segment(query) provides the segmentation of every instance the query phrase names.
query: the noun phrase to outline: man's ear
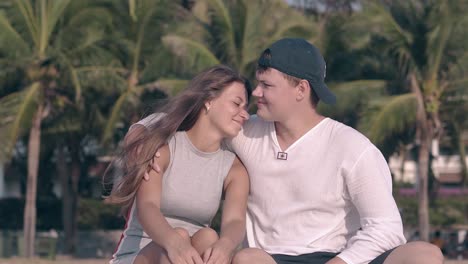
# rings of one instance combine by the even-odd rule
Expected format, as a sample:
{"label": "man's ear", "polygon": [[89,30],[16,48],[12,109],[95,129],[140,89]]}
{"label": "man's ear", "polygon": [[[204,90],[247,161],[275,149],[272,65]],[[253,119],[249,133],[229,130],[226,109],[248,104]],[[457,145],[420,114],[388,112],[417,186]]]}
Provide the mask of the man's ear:
{"label": "man's ear", "polygon": [[301,79],[296,87],[297,91],[296,99],[297,101],[301,101],[305,99],[303,98],[309,98],[310,90],[310,86],[308,81],[303,79],[302,80]]}

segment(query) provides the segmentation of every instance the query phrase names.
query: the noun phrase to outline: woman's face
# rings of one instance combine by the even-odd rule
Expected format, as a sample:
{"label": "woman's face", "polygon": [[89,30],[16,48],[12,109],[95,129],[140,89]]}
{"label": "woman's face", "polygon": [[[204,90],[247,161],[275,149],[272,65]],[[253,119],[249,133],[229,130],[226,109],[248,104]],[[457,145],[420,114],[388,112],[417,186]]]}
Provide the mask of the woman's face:
{"label": "woman's face", "polygon": [[208,115],[214,126],[221,132],[224,137],[235,137],[241,129],[244,122],[249,119],[249,115],[247,111],[247,101],[246,88],[242,83],[234,82],[224,88],[220,96],[207,103],[209,108]]}

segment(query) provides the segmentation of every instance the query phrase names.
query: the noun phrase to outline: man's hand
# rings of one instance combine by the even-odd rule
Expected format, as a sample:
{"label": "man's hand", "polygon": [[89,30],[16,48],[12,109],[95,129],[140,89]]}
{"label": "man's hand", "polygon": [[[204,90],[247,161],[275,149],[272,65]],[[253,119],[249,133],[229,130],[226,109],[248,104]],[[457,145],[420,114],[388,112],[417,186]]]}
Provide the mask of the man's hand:
{"label": "man's hand", "polygon": [[159,166],[156,161],[158,160],[156,159],[160,157],[160,153],[161,152],[157,151],[150,164],[149,164],[147,169],[144,175],[143,179],[147,181],[150,179],[149,173],[153,170],[160,174],[161,170]]}

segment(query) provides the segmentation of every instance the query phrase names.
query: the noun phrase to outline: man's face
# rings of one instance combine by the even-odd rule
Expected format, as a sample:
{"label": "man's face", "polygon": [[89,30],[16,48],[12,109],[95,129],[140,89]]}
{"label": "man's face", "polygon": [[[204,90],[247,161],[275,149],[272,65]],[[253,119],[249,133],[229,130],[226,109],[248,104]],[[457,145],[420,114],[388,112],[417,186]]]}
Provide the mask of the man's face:
{"label": "man's face", "polygon": [[256,77],[258,83],[252,94],[257,98],[257,115],[263,119],[269,121],[276,121],[281,122],[287,120],[296,103],[296,91],[295,87],[291,85],[289,81],[285,79],[282,73],[275,69],[271,68],[262,73],[257,72]]}

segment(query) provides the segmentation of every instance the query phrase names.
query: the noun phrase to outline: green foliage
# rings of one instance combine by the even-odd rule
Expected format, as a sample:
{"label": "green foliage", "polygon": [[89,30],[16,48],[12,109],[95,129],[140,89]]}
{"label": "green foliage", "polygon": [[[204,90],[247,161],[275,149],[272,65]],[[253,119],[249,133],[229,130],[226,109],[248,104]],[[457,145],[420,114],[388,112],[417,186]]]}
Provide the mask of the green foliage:
{"label": "green foliage", "polygon": [[356,127],[358,122],[361,118],[362,112],[368,108],[370,102],[382,97],[385,93],[385,89],[388,84],[382,80],[356,80],[358,81],[340,82],[335,82],[327,84],[337,97],[337,103],[334,105],[319,104],[318,111],[322,114],[333,118],[353,127]]}
{"label": "green foliage", "polygon": [[368,113],[371,117],[371,121],[363,124],[363,130],[367,132],[371,140],[378,145],[382,145],[387,140],[395,135],[399,135],[405,131],[411,130],[416,118],[416,100],[414,94],[402,94],[404,95],[399,95],[388,97],[383,100],[379,101],[375,108],[374,112],[370,111]]}
{"label": "green foliage", "polygon": [[[20,137],[26,134],[30,126],[32,115],[41,104],[45,109],[43,118],[48,122],[62,114],[65,108],[75,103],[80,105],[84,89],[89,86],[83,86],[82,82],[91,76],[86,75],[92,65],[95,72],[93,78],[95,84],[103,81],[97,73],[101,72],[100,66],[109,62],[112,56],[100,45],[105,35],[105,31],[112,19],[108,11],[92,1],[55,1],[41,0],[39,1],[13,1],[0,14],[0,68],[0,72],[9,74],[9,78],[15,81],[0,82],[0,84],[16,83],[17,87],[2,87],[2,90],[11,91],[0,98],[0,111],[3,119],[0,123],[0,141],[5,148],[1,149],[0,159],[4,162],[10,158],[13,146]],[[82,65],[89,68],[81,69]]]}
{"label": "green foliage", "polygon": [[303,15],[288,7],[284,1],[277,0],[271,1],[258,1],[236,0],[232,1],[214,0],[202,0],[196,2],[194,7],[180,23],[175,26],[174,32],[166,36],[163,40],[164,45],[168,48],[173,56],[171,65],[177,68],[177,72],[193,75],[202,69],[220,62],[236,68],[242,73],[252,78],[255,65],[255,61],[261,52],[270,44],[281,37],[292,36],[310,38],[315,30],[315,24],[307,19]]}
{"label": "green foliage", "polygon": [[39,83],[34,83],[29,87],[21,91],[10,94],[4,97],[0,98],[0,116],[3,116],[0,120],[0,144],[2,147],[0,150],[0,162],[9,161],[11,157],[14,146],[19,137],[25,133],[29,129],[32,118],[38,103],[38,97],[40,96]]}
{"label": "green foliage", "polygon": [[172,96],[176,95],[176,94],[184,89],[188,84],[188,80],[172,79],[159,79],[157,82],[157,86],[168,94]]}
{"label": "green foliage", "polygon": [[[458,197],[455,196],[451,197],[439,197],[436,201],[434,206],[428,210],[431,224],[438,227],[449,227],[455,224],[461,224],[463,225],[468,224],[468,215],[466,215],[468,207],[468,197]],[[417,199],[414,197],[400,197],[396,196],[396,201],[401,213],[401,214],[405,227],[418,227],[418,209]]]}
{"label": "green foliage", "polygon": [[[83,230],[93,230],[102,229],[106,230],[121,229],[125,226],[124,218],[119,214],[120,210],[117,206],[105,204],[102,200],[80,199],[78,205],[78,217],[77,221],[78,229]],[[51,229],[62,230],[62,202],[57,199],[38,199],[37,204],[37,229],[46,231]],[[16,198],[0,199],[0,229],[13,230],[19,230],[23,228],[23,216],[24,200]]]}
{"label": "green foliage", "polygon": [[[51,199],[38,199],[37,204],[37,229],[39,230],[62,229],[61,212],[61,203],[59,200]],[[12,198],[0,199],[0,229],[13,230],[19,230],[23,228],[23,217],[24,199]]]}
{"label": "green foliage", "polygon": [[[468,43],[468,20],[464,14],[468,6],[464,3],[456,1],[442,1],[438,0],[428,1],[409,0],[388,2],[364,1],[363,10],[354,14],[344,28],[348,29],[347,37],[350,41],[360,36],[367,41],[367,45],[357,45],[363,48],[361,53],[351,53],[350,55],[360,54],[358,62],[368,57],[375,64],[375,58],[382,58],[381,62],[372,67],[375,75],[382,75],[388,83],[387,98],[380,97],[372,98],[364,107],[359,97],[346,97],[347,103],[357,109],[358,114],[349,111],[351,117],[359,116],[358,129],[363,132],[387,154],[391,154],[398,150],[397,147],[421,141],[416,136],[416,117],[417,101],[422,102],[427,117],[437,133],[452,123],[465,123],[465,118],[460,116],[466,104],[467,93],[465,76],[468,71],[467,53]],[[409,83],[408,78],[414,76],[414,82]],[[446,135],[451,137],[453,133],[449,131]],[[388,65],[383,67],[378,65]]]}
{"label": "green foliage", "polygon": [[80,199],[78,207],[78,225],[79,229],[87,230],[98,229],[122,229],[124,226],[124,218],[120,214],[120,208],[114,205],[105,204],[103,201],[99,200],[85,199]]}
{"label": "green foliage", "polygon": [[133,122],[140,117],[141,107],[140,101],[142,96],[161,76],[167,72],[167,58],[162,51],[161,37],[166,33],[166,28],[176,19],[177,7],[173,1],[161,0],[141,0],[137,1],[113,1],[109,8],[119,19],[113,19],[113,27],[120,29],[109,35],[108,48],[115,54],[122,66],[114,80],[119,83],[119,89],[114,93],[116,97],[105,124],[101,137],[102,144],[107,146],[112,145],[115,133],[117,127]]}

